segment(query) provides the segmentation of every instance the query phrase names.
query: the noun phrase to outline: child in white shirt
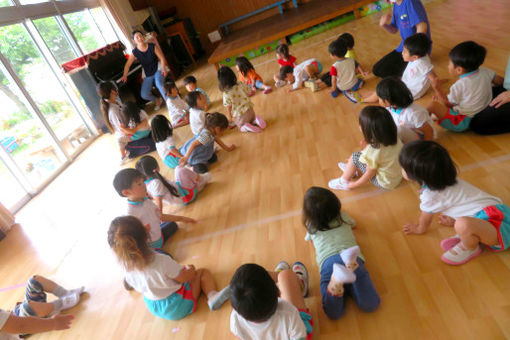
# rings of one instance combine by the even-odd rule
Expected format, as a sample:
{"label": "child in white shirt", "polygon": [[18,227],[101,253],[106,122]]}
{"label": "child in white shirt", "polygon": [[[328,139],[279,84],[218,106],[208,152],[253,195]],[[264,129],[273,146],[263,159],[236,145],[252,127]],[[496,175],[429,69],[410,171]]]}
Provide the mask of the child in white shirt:
{"label": "child in white shirt", "polygon": [[439,96],[439,101],[431,101],[426,109],[436,118],[439,125],[448,130],[459,132],[467,130],[470,122],[473,117],[488,106],[492,99],[492,85],[501,85],[504,79],[491,70],[484,68],[480,68],[484,61],[486,54],[486,49],[482,46],[472,41],[466,41],[455,46],[449,53],[449,62],[448,69],[451,75],[460,77],[451,87],[448,96],[442,95]]}
{"label": "child in white shirt", "polygon": [[457,235],[443,240],[441,246],[445,252],[440,259],[444,262],[451,265],[460,265],[465,263],[481,254],[482,250],[480,243],[486,245],[490,250],[498,252],[510,248],[510,208],[502,202],[500,198],[490,195],[471,185],[457,178],[457,170],[447,150],[438,143],[431,141],[415,141],[405,145],[399,157],[399,162],[402,167],[404,178],[414,181],[421,185],[420,204],[421,213],[418,223],[409,223],[403,226],[403,231],[407,234],[421,234],[426,232],[436,214],[440,213],[440,224],[454,227]]}
{"label": "child in white shirt", "polygon": [[211,102],[206,92],[206,91],[199,87],[197,87],[197,81],[195,77],[193,76],[188,76],[183,79],[183,81],[185,86],[188,92],[198,91],[199,92],[203,95],[206,101],[206,102],[204,106],[204,110],[207,111]]}
{"label": "child in white shirt", "polygon": [[183,126],[189,124],[189,107],[186,103],[181,97],[177,87],[174,82],[166,82],[164,86],[166,97],[166,103],[171,123],[173,128]]}
{"label": "child in white shirt", "polygon": [[156,115],[151,122],[152,137],[155,143],[157,152],[159,156],[166,166],[170,168],[174,168],[178,166],[178,161],[182,156],[176,147],[173,137],[173,129],[170,123],[166,117],[162,115]]}
{"label": "child in white shirt", "polygon": [[303,88],[303,86],[311,88],[314,92],[319,90],[319,85],[315,81],[322,71],[322,65],[316,58],[311,58],[297,65],[293,68],[288,65],[281,67],[279,75],[280,79],[287,82],[293,86],[286,91],[290,92]]}
{"label": "child in white shirt", "polygon": [[306,307],[304,299],[308,289],[308,274],[304,265],[299,262],[295,262],[291,270],[287,262],[281,261],[275,269],[275,272],[269,273],[262,267],[256,264],[245,264],[237,269],[230,283],[231,293],[231,301],[233,309],[230,319],[230,331],[238,338],[242,340],[256,340],[260,339],[285,340],[311,339],[313,335],[313,321],[311,313]]}
{"label": "child in white shirt", "polygon": [[192,132],[195,136],[199,134],[203,127],[204,129],[206,112],[205,111],[207,107],[207,101],[205,96],[201,92],[197,91],[192,91],[187,94],[185,98],[187,103],[190,107],[189,114],[189,119],[190,127]]}

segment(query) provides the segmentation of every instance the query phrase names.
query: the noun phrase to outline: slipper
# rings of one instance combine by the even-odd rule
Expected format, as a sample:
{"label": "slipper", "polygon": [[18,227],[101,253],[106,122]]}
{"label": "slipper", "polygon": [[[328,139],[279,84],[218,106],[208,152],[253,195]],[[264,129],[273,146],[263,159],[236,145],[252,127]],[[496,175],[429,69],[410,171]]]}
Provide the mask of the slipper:
{"label": "slipper", "polygon": [[283,271],[286,270],[290,269],[290,265],[285,261],[280,261],[275,268],[274,271],[278,273]]}
{"label": "slipper", "polygon": [[344,180],[342,177],[338,177],[340,178],[333,179],[328,182],[328,187],[335,190],[343,190],[347,191],[350,190],[348,186],[349,182]]}
{"label": "slipper", "polygon": [[255,117],[255,121],[256,125],[258,125],[261,129],[265,129],[267,125],[263,118],[257,115]]}
{"label": "slipper", "polygon": [[303,297],[307,297],[308,295],[308,289],[309,285],[308,272],[304,264],[300,262],[294,262],[292,266],[292,271],[297,275],[301,282],[302,293]]}
{"label": "slipper", "polygon": [[216,294],[212,299],[208,299],[208,305],[210,309],[210,310],[214,311],[219,309],[230,297],[231,293],[230,286],[226,286],[226,287],[221,290],[221,291],[216,293]]}
{"label": "slipper", "polygon": [[459,243],[452,248],[446,252],[441,256],[441,260],[446,263],[452,265],[459,265],[463,264],[480,255],[482,251],[481,247],[479,245],[473,250],[466,250],[461,248],[461,244]]}
{"label": "slipper", "polygon": [[458,235],[455,235],[455,236],[448,238],[442,240],[440,244],[441,248],[445,251],[448,251],[460,242],[460,239]]}
{"label": "slipper", "polygon": [[263,94],[267,94],[272,92],[272,88],[270,87],[266,89],[263,91]]}

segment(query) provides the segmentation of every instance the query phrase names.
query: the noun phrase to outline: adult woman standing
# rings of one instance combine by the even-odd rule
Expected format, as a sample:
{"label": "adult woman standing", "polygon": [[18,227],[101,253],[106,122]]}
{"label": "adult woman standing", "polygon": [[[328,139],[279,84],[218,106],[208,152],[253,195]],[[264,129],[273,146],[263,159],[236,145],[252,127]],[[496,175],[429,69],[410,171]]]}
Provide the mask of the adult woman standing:
{"label": "adult woman standing", "polygon": [[506,133],[510,132],[510,57],[509,57],[506,70],[505,78],[503,86],[495,87],[493,89],[493,99],[489,106],[474,116],[470,123],[470,129],[479,134],[484,135],[492,135]]}
{"label": "adult woman standing", "polygon": [[155,102],[155,109],[159,110],[162,100],[161,98],[156,98],[151,92],[153,84],[155,83],[164,101],[165,98],[164,83],[167,74],[167,62],[160,48],[153,43],[147,43],[143,34],[141,31],[136,30],[132,32],[132,37],[136,45],[125,66],[123,76],[121,79],[124,83],[127,81],[127,75],[132,64],[136,59],[140,62],[143,68],[145,75],[142,85],[141,92],[141,96],[143,99]]}

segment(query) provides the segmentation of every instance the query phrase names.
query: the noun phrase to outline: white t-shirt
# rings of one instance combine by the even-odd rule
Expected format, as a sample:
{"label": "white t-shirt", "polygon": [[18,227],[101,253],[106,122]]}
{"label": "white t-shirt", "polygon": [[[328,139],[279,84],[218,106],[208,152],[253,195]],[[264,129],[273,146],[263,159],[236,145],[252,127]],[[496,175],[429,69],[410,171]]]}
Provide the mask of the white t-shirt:
{"label": "white t-shirt", "polygon": [[190,124],[191,130],[194,135],[197,135],[205,126],[205,111],[204,111],[200,109],[190,108]]}
{"label": "white t-shirt", "polygon": [[457,179],[457,183],[440,191],[434,191],[427,188],[424,188],[420,196],[420,209],[425,212],[432,213],[441,213],[453,218],[464,217],[471,217],[488,206],[503,204],[502,200],[486,193],[463,180]]}
{"label": "white t-shirt", "polygon": [[[170,192],[158,178],[153,178],[146,181],[147,192],[153,197],[162,197],[165,203],[172,204],[183,204],[182,197],[172,195]],[[166,181],[179,192],[177,187],[173,181]]]}
{"label": "white t-shirt", "polygon": [[160,223],[161,225],[161,215],[159,209],[157,205],[147,198],[146,198],[141,202],[134,202],[128,200],[127,205],[127,214],[133,216],[137,217],[144,225],[149,224],[150,226],[150,230],[149,234],[150,238],[150,242],[154,242],[159,240],[162,237]]}
{"label": "white t-shirt", "polygon": [[337,84],[337,88],[342,91],[349,90],[355,86],[358,80],[356,73],[356,61],[352,58],[344,58],[346,59],[339,60],[333,64],[330,70],[330,76],[336,76]]}
{"label": "white t-shirt", "polygon": [[309,79],[309,76],[305,69],[305,68],[316,60],[315,58],[311,58],[299,64],[294,68],[293,73],[295,80],[293,84],[293,89],[297,89],[301,87],[302,87],[303,82]]}
{"label": "white t-shirt", "polygon": [[171,123],[174,124],[178,123],[178,122],[182,117],[186,115],[187,111],[189,111],[189,107],[187,104],[180,96],[174,97],[167,96],[166,103]]}
{"label": "white t-shirt", "polygon": [[481,68],[475,71],[461,75],[457,81],[450,87],[450,91],[448,95],[448,99],[450,103],[454,104],[454,110],[466,116],[473,117],[488,106],[492,99],[492,82],[496,74],[491,69]]}
{"label": "white t-shirt", "polygon": [[306,339],[307,335],[305,326],[296,307],[289,302],[279,298],[277,309],[269,320],[259,323],[251,322],[246,320],[234,310],[232,310],[230,321],[230,328],[232,333],[237,337],[243,340],[256,340],[269,339],[273,340]]}
{"label": "white t-shirt", "polygon": [[137,271],[137,270],[126,272],[125,278],[127,283],[137,291],[143,294],[144,297],[150,300],[160,300],[166,298],[181,288],[182,284],[174,280],[180,273],[183,267],[166,254],[154,253],[153,261],[142,271]]}
{"label": "white t-shirt", "polygon": [[436,138],[436,132],[432,123],[432,120],[428,112],[425,108],[418,104],[413,103],[406,108],[396,109],[389,107],[386,108],[391,114],[398,128],[402,128],[418,129],[422,127],[427,123],[431,126],[434,132],[434,138]]}
{"label": "white t-shirt", "polygon": [[156,149],[158,154],[163,161],[169,153],[172,148],[175,148],[175,144],[174,140],[172,136],[168,136],[167,139],[161,142],[156,143]]}
{"label": "white t-shirt", "polygon": [[404,82],[411,92],[415,100],[421,97],[426,93],[430,86],[430,82],[427,76],[433,70],[434,66],[432,64],[429,56],[425,56],[413,61],[408,62],[405,70],[402,77],[402,81]]}
{"label": "white t-shirt", "polygon": [[121,137],[125,135],[125,134],[120,131],[121,123],[120,116],[121,114],[119,105],[115,103],[109,103],[108,116],[109,121],[114,131],[115,136],[117,137]]}
{"label": "white t-shirt", "polygon": [[[11,314],[10,312],[6,311],[0,309],[0,329],[2,329],[7,321]],[[18,335],[16,335],[8,333],[0,332],[0,340],[16,340],[20,339]]]}

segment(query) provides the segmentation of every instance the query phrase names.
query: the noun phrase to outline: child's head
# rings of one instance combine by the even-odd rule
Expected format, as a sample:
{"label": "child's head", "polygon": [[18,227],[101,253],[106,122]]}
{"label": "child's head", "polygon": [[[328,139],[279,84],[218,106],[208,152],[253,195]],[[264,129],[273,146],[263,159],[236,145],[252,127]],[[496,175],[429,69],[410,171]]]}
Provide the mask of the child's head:
{"label": "child's head", "polygon": [[228,120],[226,116],[218,112],[214,112],[206,115],[205,123],[205,127],[209,130],[214,132],[215,135],[221,136],[223,132],[227,129],[229,124]]}
{"label": "child's head", "polygon": [[352,34],[346,32],[346,33],[341,34],[337,39],[337,40],[341,40],[344,44],[346,46],[347,50],[349,50],[353,49],[354,45],[354,38],[352,35]]}
{"label": "child's head", "polygon": [[194,91],[187,93],[185,99],[186,103],[192,108],[197,109],[204,109],[207,103],[207,99],[205,97],[201,92],[197,91]]}
{"label": "child's head", "polygon": [[344,58],[344,57],[347,52],[347,48],[345,44],[342,40],[338,39],[330,43],[328,47],[329,52],[332,57],[337,58]]}
{"label": "child's head", "polygon": [[112,133],[114,130],[109,119],[109,107],[110,105],[109,100],[118,95],[117,88],[113,82],[109,81],[107,82],[100,82],[97,86],[96,90],[100,98],[100,106],[103,118],[107,126]]}
{"label": "child's head", "polygon": [[168,182],[159,172],[160,169],[157,161],[153,156],[145,155],[138,160],[135,166],[136,170],[145,176],[146,179],[155,178],[159,179],[166,188],[173,196],[178,197],[180,196],[176,188],[169,184]]}
{"label": "child's head", "polygon": [[194,91],[197,87],[197,81],[195,77],[193,76],[188,76],[183,79],[183,82],[188,92]]}
{"label": "child's head", "polygon": [[286,65],[280,68],[279,76],[280,80],[286,81],[292,83],[295,81],[295,78],[293,74],[293,69],[290,65]]}
{"label": "child's head", "polygon": [[447,150],[437,142],[433,141],[415,141],[405,144],[400,153],[399,158],[399,162],[403,170],[403,175],[406,179],[415,181],[422,186],[426,186],[431,190],[442,190],[449,186],[456,184],[457,170]]}
{"label": "child's head", "polygon": [[287,44],[281,44],[277,46],[276,51],[277,56],[279,59],[283,59],[288,60],[290,57],[289,49]]}
{"label": "child's head", "polygon": [[408,62],[410,61],[414,61],[418,59],[427,55],[430,50],[431,46],[431,41],[427,35],[423,33],[417,33],[412,35],[405,39],[402,54],[404,61]]}
{"label": "child's head", "polygon": [[459,76],[465,73],[471,72],[476,70],[483,64],[486,54],[486,49],[482,46],[473,41],[467,41],[459,44],[454,47],[449,53],[449,59],[450,59],[448,67],[449,71],[452,75],[456,75]]}
{"label": "child's head", "polygon": [[223,92],[228,90],[230,89],[237,84],[237,78],[235,74],[230,67],[224,66],[222,66],[218,71],[217,75],[219,83],[219,90]]}
{"label": "child's head", "polygon": [[244,76],[251,70],[255,69],[254,68],[250,61],[245,57],[238,57],[235,62],[237,70]]}
{"label": "child's head", "polygon": [[140,124],[141,120],[140,112],[141,112],[140,108],[133,102],[129,101],[129,102],[124,103],[121,108],[122,113],[121,118],[122,123],[127,127],[132,123],[136,125]]}
{"label": "child's head", "polygon": [[165,82],[164,87],[165,94],[166,96],[175,97],[179,96],[179,91],[175,82],[171,81],[167,82]]}
{"label": "child's head", "polygon": [[409,106],[413,103],[413,98],[412,94],[406,85],[403,81],[396,77],[388,77],[381,80],[378,84],[376,88],[376,92],[379,99],[379,104],[383,106],[390,106],[397,109],[401,108],[405,108]]}
{"label": "child's head", "polygon": [[157,143],[165,141],[169,137],[173,136],[173,129],[169,120],[163,115],[156,115],[151,121],[151,129],[153,141]]}
{"label": "child's head", "polygon": [[390,113],[385,108],[378,106],[366,106],[361,111],[359,117],[359,124],[364,137],[364,140],[374,148],[378,148],[382,145],[387,146],[396,144],[398,138],[397,131],[397,127]]}
{"label": "child's head", "polygon": [[334,193],[327,189],[319,187],[310,187],[305,193],[303,205],[303,217],[302,215],[303,222],[306,227],[309,234],[313,234],[319,231],[324,231],[329,230],[329,223],[340,215],[341,205],[340,201]]}
{"label": "child's head", "polygon": [[148,243],[148,239],[149,235],[147,230],[139,219],[133,216],[121,216],[114,219],[111,223],[108,232],[108,243],[116,255],[119,261],[128,271],[137,270],[143,270],[152,259],[154,254]]}
{"label": "child's head", "polygon": [[113,185],[115,189],[121,197],[127,197],[131,199],[142,199],[147,196],[146,186],[144,182],[144,175],[137,170],[131,168],[127,168],[119,171],[115,176],[113,181]]}
{"label": "child's head", "polygon": [[279,289],[274,281],[266,270],[262,267],[256,264],[244,264],[236,270],[230,282],[231,296],[230,298],[233,309],[246,320],[253,322],[262,322],[268,320],[276,311],[278,304]]}

